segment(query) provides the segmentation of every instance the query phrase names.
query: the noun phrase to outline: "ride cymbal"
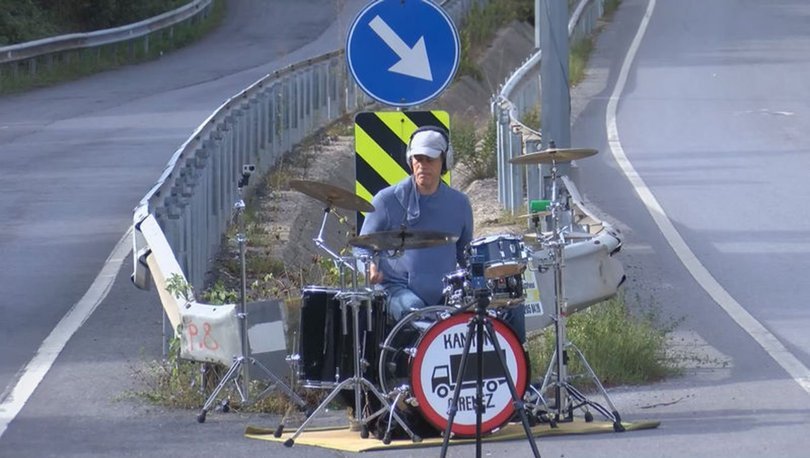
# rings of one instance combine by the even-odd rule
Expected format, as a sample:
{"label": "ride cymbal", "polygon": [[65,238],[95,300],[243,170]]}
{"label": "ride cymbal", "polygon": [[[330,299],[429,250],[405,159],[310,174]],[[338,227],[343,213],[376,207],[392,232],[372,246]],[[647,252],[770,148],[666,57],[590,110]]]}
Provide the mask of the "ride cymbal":
{"label": "ride cymbal", "polygon": [[365,212],[372,212],[376,209],[372,205],[352,192],[340,187],[315,181],[305,180],[290,180],[290,186],[291,188],[325,203],[331,207],[338,207],[344,209]]}
{"label": "ride cymbal", "polygon": [[518,165],[535,164],[549,164],[553,162],[562,162],[580,159],[592,156],[598,153],[597,149],[583,148],[574,149],[572,148],[549,148],[544,150],[519,156],[509,160],[510,163]]}
{"label": "ride cymbal", "polygon": [[351,238],[348,242],[351,246],[378,251],[399,250],[425,248],[454,242],[459,238],[453,235],[439,232],[427,231],[419,231],[399,230],[397,231],[385,231],[367,234]]}

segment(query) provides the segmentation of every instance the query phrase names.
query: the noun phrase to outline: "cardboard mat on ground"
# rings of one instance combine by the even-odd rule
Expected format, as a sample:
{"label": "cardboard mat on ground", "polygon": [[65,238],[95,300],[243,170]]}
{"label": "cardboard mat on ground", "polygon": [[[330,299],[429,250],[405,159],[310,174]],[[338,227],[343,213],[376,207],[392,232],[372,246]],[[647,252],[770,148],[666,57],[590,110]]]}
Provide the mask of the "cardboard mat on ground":
{"label": "cardboard mat on ground", "polygon": [[[387,445],[372,436],[367,439],[362,439],[357,431],[350,431],[348,427],[338,427],[311,429],[305,431],[295,439],[295,445],[306,445],[348,452],[363,452],[381,450],[423,447],[441,447],[443,438],[425,438],[422,442],[414,443],[410,439],[392,441]],[[531,427],[534,437],[575,434],[614,433],[613,423],[597,421],[588,422],[576,421],[570,422],[560,422],[555,429],[546,424],[542,424]],[[526,439],[525,433],[520,423],[511,423],[497,431],[482,438],[483,442]],[[282,443],[292,436],[293,430],[283,434],[279,438],[274,437],[275,429],[247,426],[244,437]],[[623,422],[626,431],[653,429],[659,427],[660,421],[641,421],[637,422]],[[475,438],[452,439],[449,445],[475,443]]]}

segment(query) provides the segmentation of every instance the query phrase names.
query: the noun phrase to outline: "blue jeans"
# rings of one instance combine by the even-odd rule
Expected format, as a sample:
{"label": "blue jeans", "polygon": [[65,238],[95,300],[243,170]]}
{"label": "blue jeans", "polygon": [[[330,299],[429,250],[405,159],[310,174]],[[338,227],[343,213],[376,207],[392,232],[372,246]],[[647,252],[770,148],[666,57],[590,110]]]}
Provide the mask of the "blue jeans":
{"label": "blue jeans", "polygon": [[395,323],[412,311],[416,309],[420,309],[428,306],[422,299],[405,286],[397,285],[392,285],[385,288],[388,295],[388,317]]}

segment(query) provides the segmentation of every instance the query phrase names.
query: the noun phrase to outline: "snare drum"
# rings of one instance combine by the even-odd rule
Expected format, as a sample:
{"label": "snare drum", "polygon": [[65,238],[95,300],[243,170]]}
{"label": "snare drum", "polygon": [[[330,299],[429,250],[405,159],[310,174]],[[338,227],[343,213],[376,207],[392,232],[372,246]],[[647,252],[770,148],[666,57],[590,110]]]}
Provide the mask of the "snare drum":
{"label": "snare drum", "polygon": [[[302,302],[300,324],[298,375],[299,380],[305,388],[332,388],[342,381],[354,375],[354,355],[357,351],[369,365],[361,364],[363,376],[372,381],[376,381],[376,369],[381,344],[386,334],[386,303],[384,294],[370,291],[366,300],[371,302],[371,325],[369,330],[367,308],[369,304],[364,304],[359,313],[360,349],[355,349],[353,343],[353,323],[351,306],[346,305],[344,313],[341,309],[341,303],[338,297],[339,289],[320,286],[306,286],[302,292]],[[346,333],[344,334],[344,316]]]}
{"label": "snare drum", "polygon": [[471,241],[469,248],[469,254],[483,260],[486,279],[509,277],[522,274],[526,267],[527,259],[523,242],[521,237],[508,234],[500,234],[481,238]]}

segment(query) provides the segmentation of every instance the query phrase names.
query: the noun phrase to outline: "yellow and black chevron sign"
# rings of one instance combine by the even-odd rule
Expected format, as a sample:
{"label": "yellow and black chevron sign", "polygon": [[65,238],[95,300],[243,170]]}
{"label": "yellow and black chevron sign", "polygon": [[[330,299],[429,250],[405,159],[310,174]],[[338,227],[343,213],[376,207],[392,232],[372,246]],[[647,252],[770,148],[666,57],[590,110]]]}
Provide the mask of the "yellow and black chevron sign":
{"label": "yellow and black chevron sign", "polygon": [[[356,194],[370,203],[375,194],[385,187],[400,181],[410,173],[406,162],[406,152],[409,139],[413,131],[422,126],[429,125],[442,127],[449,132],[449,115],[445,110],[427,111],[362,112],[355,116],[355,148]],[[365,216],[358,211],[357,218],[357,228],[361,228]],[[450,184],[450,171],[442,177],[446,183]]]}

